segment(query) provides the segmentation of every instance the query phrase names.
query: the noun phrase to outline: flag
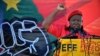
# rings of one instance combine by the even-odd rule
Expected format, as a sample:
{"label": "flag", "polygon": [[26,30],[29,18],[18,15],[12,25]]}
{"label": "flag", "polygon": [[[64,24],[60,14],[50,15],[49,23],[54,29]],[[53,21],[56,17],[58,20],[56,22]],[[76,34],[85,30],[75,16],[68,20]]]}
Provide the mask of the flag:
{"label": "flag", "polygon": [[2,22],[4,17],[3,16],[4,12],[3,14],[4,7],[1,0],[0,1],[0,25]]}
{"label": "flag", "polygon": [[83,18],[83,25],[85,30],[92,35],[96,35],[100,36],[100,1],[98,0],[45,0],[47,1],[43,0],[33,0],[33,1],[36,5],[39,11],[43,16],[46,20],[46,17],[52,13],[55,9],[59,3],[64,3],[65,9],[66,7],[66,12],[64,16],[62,15],[63,13],[59,15],[58,14],[55,18],[57,17],[57,20],[52,23],[60,26],[61,25],[65,25],[65,23],[68,27],[68,22],[67,24],[68,21],[67,20],[69,16],[71,13],[72,12],[76,10],[78,10],[82,12]]}
{"label": "flag", "polygon": [[[3,5],[5,8],[4,10],[3,8],[4,12],[3,10],[4,14],[4,20],[11,21],[13,18],[14,17],[22,18],[25,17],[23,18],[28,17],[32,17],[36,19],[37,19],[38,22],[42,21],[43,17],[42,16],[38,11],[37,7],[35,5],[32,1],[33,0],[2,0],[1,2],[3,3],[0,3],[2,7]],[[4,5],[5,5],[6,6],[4,6]]]}

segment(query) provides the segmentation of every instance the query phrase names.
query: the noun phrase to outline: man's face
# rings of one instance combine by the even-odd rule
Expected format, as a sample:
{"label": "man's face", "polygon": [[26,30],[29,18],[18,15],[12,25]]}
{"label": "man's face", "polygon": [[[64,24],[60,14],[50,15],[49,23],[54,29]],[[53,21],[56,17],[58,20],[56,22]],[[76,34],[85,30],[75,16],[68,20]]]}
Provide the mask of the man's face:
{"label": "man's face", "polygon": [[71,27],[76,29],[81,27],[82,25],[82,16],[80,15],[74,15],[74,17],[73,15],[69,21],[69,23]]}

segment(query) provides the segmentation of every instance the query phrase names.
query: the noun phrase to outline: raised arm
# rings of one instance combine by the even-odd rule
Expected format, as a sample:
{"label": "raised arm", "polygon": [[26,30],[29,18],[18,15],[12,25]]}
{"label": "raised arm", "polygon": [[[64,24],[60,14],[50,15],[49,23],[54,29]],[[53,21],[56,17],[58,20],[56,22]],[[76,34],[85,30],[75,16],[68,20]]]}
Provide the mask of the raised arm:
{"label": "raised arm", "polygon": [[55,16],[56,16],[58,12],[65,10],[64,5],[62,4],[58,4],[57,8],[44,20],[42,24],[43,27],[47,30],[50,25],[51,25],[53,21]]}

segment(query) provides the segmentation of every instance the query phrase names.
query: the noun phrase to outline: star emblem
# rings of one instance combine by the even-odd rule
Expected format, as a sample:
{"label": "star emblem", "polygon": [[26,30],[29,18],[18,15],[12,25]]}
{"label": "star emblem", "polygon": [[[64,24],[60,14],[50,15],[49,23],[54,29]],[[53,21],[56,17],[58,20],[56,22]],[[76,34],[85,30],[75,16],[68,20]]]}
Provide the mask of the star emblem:
{"label": "star emblem", "polygon": [[17,11],[18,11],[17,4],[22,0],[3,0],[7,5],[6,11],[7,9],[7,11],[11,9],[12,8],[16,10]]}

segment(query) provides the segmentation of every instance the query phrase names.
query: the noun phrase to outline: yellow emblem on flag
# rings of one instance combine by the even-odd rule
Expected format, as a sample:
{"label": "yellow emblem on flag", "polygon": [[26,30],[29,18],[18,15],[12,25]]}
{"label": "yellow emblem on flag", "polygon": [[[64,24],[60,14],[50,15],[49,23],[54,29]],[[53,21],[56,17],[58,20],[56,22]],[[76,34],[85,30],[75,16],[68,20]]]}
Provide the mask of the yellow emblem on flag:
{"label": "yellow emblem on flag", "polygon": [[18,11],[17,4],[21,1],[19,0],[3,0],[7,5],[7,10],[6,8],[7,11],[12,8],[13,8],[17,11]]}

